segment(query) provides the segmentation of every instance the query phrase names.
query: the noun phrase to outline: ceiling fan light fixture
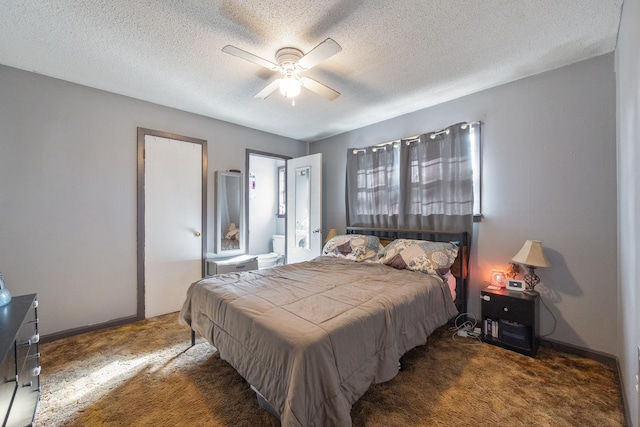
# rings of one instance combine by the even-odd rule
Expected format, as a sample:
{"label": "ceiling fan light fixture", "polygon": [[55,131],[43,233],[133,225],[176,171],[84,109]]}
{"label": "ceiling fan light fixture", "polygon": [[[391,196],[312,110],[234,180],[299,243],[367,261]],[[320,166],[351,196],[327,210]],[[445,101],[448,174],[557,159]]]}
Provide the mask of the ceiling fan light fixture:
{"label": "ceiling fan light fixture", "polygon": [[279,87],[281,93],[284,97],[292,99],[292,105],[295,105],[295,97],[299,95],[302,86],[330,100],[336,99],[341,93],[311,78],[299,75],[341,51],[340,45],[331,38],[328,38],[305,54],[298,49],[290,47],[283,47],[276,52],[277,64],[231,45],[224,46],[222,51],[261,66],[270,70],[280,72],[283,77],[273,81],[255,95],[254,98],[265,99]]}
{"label": "ceiling fan light fixture", "polygon": [[292,73],[288,73],[280,80],[280,90],[281,94],[287,98],[294,98],[300,94],[301,87],[301,83],[299,79]]}

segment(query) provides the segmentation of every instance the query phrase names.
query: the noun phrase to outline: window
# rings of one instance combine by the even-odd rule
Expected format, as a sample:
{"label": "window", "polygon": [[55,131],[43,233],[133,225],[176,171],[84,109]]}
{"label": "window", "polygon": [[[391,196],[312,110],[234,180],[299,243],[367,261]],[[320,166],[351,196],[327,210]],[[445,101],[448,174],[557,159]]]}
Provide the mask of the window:
{"label": "window", "polygon": [[349,224],[355,226],[432,229],[457,229],[470,230],[473,219],[481,217],[480,172],[480,123],[459,123],[441,131],[428,133],[412,138],[362,149],[350,149],[347,153],[347,192]]}

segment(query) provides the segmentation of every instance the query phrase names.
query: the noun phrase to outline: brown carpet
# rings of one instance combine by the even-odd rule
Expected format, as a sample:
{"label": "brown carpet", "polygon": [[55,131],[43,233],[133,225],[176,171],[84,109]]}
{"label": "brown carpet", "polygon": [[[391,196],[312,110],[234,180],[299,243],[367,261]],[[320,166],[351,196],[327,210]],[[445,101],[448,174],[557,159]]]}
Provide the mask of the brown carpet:
{"label": "brown carpet", "polygon": [[[42,397],[36,420],[38,426],[279,426],[277,420],[259,407],[250,386],[202,339],[192,349],[188,328],[177,324],[177,314],[170,314],[126,326],[93,332],[41,345],[42,380]],[[353,407],[351,414],[355,426],[623,426],[624,418],[616,372],[601,363],[541,347],[536,360],[467,338],[454,338],[445,326],[436,331],[427,344],[409,352],[406,358],[406,369],[389,382],[372,386]]]}

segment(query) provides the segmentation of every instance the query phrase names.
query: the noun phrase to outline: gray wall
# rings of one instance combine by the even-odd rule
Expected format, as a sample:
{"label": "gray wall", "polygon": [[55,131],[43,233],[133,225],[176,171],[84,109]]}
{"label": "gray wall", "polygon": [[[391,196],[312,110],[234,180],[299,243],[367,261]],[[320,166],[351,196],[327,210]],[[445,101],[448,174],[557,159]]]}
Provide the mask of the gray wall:
{"label": "gray wall", "polygon": [[207,140],[209,156],[208,198],[209,220],[209,251],[213,250],[214,170],[245,169],[245,148],[295,157],[307,154],[307,144],[270,134],[7,67],[0,65],[0,269],[12,294],[38,293],[40,302],[41,334],[47,334],[136,315],[136,127],[143,127]]}
{"label": "gray wall", "polygon": [[619,288],[618,297],[619,306],[618,331],[620,344],[619,349],[622,382],[629,412],[631,425],[640,427],[640,397],[636,389],[640,367],[640,288],[640,188],[638,184],[640,180],[640,134],[640,53],[638,49],[640,42],[640,0],[625,0],[623,10],[616,53],[617,87],[618,171]]}
{"label": "gray wall", "polygon": [[493,268],[504,268],[528,238],[542,241],[553,267],[537,270],[542,280],[538,288],[548,309],[541,305],[541,333],[550,333],[553,328],[552,312],[558,322],[550,339],[614,355],[618,353],[616,323],[617,316],[616,229],[616,159],[614,54],[608,54],[582,62],[497,87],[311,144],[310,153],[323,152],[324,172],[324,223],[326,228],[344,229],[346,220],[344,199],[346,156],[347,148],[364,146],[439,129],[461,121],[481,120],[483,144],[482,204],[484,217],[474,230],[473,256],[471,260],[471,292],[469,311],[479,317],[479,289]]}

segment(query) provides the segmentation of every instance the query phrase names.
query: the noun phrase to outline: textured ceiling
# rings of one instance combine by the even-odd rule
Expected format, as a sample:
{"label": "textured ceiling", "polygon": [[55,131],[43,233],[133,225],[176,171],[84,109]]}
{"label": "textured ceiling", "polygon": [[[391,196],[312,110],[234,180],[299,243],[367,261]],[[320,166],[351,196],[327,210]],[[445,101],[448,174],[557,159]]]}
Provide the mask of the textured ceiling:
{"label": "textured ceiling", "polygon": [[[547,70],[612,51],[615,47],[622,0],[406,0],[384,1],[360,0],[284,1],[196,0],[20,0],[0,0],[0,64],[6,65],[305,141],[321,139]],[[338,42],[343,50],[305,73],[342,94],[331,102],[304,88],[294,107],[277,91],[265,100],[253,96],[279,75],[221,51],[227,43],[274,62],[277,49],[288,46],[307,52],[329,37]]]}

